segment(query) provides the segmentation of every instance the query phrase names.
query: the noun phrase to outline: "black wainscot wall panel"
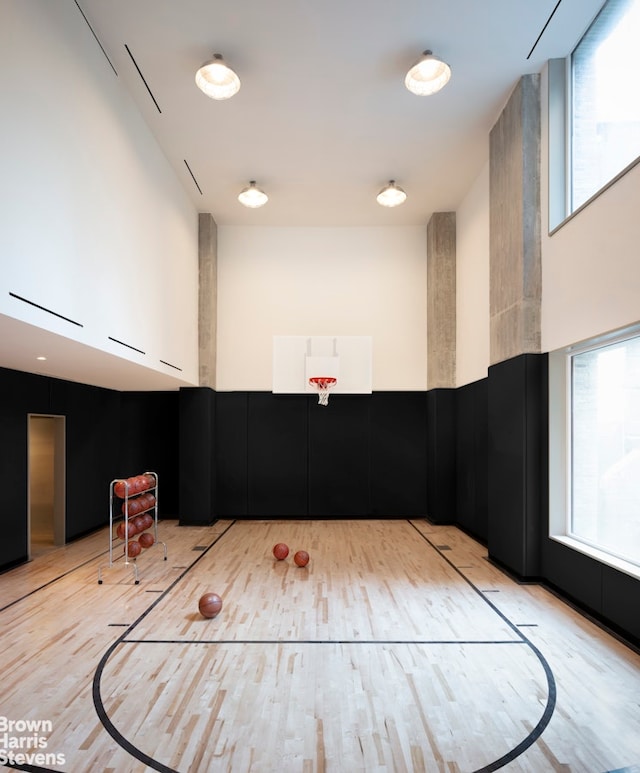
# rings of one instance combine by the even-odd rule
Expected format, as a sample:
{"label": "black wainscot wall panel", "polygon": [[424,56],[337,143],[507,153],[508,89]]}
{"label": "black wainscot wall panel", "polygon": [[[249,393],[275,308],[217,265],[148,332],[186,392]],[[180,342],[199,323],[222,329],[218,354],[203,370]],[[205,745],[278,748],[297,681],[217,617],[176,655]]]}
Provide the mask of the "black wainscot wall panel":
{"label": "black wainscot wall panel", "polygon": [[606,565],[602,569],[603,590],[602,588],[602,614],[611,623],[615,630],[619,631],[628,636],[636,646],[640,647],[640,583],[637,579]]}
{"label": "black wainscot wall panel", "polygon": [[597,614],[602,613],[602,573],[603,565],[599,562],[554,540],[546,539],[543,547],[542,568],[545,580],[554,588],[560,591],[573,601]]}
{"label": "black wainscot wall panel", "polygon": [[178,518],[179,509],[179,391],[168,392],[126,392],[121,394],[121,437],[118,469],[114,471],[113,478],[125,478],[148,471],[158,474],[158,517]]}
{"label": "black wainscot wall panel", "polygon": [[488,420],[489,424],[488,485],[489,519],[488,544],[490,557],[521,578],[534,578],[540,575],[540,542],[547,506],[544,498],[547,487],[548,453],[546,440],[547,412],[547,355],[524,354],[493,366],[489,369],[488,388]]}
{"label": "black wainscot wall panel", "polygon": [[371,443],[370,447],[371,467],[371,512],[374,517],[425,517],[427,510],[427,447],[426,440],[427,418],[427,401],[425,392],[374,392],[370,399]]}
{"label": "black wainscot wall panel", "polygon": [[488,535],[488,507],[487,470],[488,438],[487,409],[487,380],[483,379],[457,389],[456,413],[456,523],[465,531],[481,541],[486,543]]}
{"label": "black wainscot wall panel", "polygon": [[270,516],[276,517],[305,515],[307,511],[307,483],[308,447],[307,406],[310,399],[304,395],[275,395],[257,392],[248,394],[247,473],[248,509],[249,515],[261,517]]}
{"label": "black wainscot wall panel", "polygon": [[216,517],[216,464],[215,441],[216,393],[208,387],[195,387],[179,389],[179,502],[180,524],[203,525],[212,523]]}
{"label": "black wainscot wall panel", "polygon": [[51,410],[53,414],[65,416],[66,440],[66,540],[72,540],[109,523],[109,493],[110,483],[118,466],[120,414],[120,393],[111,390],[64,381],[51,379]]}
{"label": "black wainscot wall panel", "polygon": [[371,511],[370,494],[370,398],[357,395],[331,395],[328,406],[320,406],[314,397],[309,397],[309,457],[308,514],[313,517],[356,517],[369,515]]}
{"label": "black wainscot wall panel", "polygon": [[28,522],[27,501],[28,487],[27,466],[28,444],[28,413],[50,414],[51,410],[50,403],[50,380],[45,377],[0,368],[0,490],[2,494],[0,501],[0,527],[2,534],[0,541],[0,570],[28,560]]}
{"label": "black wainscot wall panel", "polygon": [[217,392],[216,397],[216,467],[217,471],[216,490],[216,513],[218,517],[242,517],[248,515],[247,470],[248,396],[246,392]]}
{"label": "black wainscot wall panel", "polygon": [[433,524],[454,524],[456,519],[456,389],[432,389],[427,392],[427,517]]}

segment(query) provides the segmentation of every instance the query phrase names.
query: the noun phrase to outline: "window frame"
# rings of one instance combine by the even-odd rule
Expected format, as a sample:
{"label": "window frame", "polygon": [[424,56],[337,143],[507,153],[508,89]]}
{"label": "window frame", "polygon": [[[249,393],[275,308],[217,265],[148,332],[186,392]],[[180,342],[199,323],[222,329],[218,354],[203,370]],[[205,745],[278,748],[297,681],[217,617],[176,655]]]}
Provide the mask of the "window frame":
{"label": "window frame", "polygon": [[547,62],[548,98],[548,230],[550,236],[567,222],[577,215],[640,163],[640,154],[575,209],[572,205],[573,182],[572,177],[572,156],[573,89],[572,56],[595,22],[607,3],[605,3],[593,18],[576,44],[566,57],[551,59]]}
{"label": "window frame", "polygon": [[572,531],[572,402],[573,398],[572,365],[574,355],[596,350],[613,344],[640,337],[640,323],[617,330],[549,353],[549,538],[640,580],[640,565],[612,553],[590,541],[576,536]]}

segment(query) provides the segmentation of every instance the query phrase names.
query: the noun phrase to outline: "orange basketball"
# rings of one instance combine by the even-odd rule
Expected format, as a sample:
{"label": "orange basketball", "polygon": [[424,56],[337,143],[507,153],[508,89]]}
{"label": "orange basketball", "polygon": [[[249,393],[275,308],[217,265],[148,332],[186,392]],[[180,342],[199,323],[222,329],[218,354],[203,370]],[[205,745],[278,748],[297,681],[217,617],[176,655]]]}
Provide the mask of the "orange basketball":
{"label": "orange basketball", "polygon": [[138,517],[142,518],[144,525],[142,530],[145,530],[149,528],[154,524],[154,520],[153,516],[149,513],[145,513],[144,515]]}
{"label": "orange basketball", "polygon": [[[128,543],[128,548],[127,553],[129,557],[134,557],[138,556],[142,552],[142,548],[138,541],[133,540]],[[127,549],[127,546],[124,547]]]}
{"label": "orange basketball", "polygon": [[127,522],[123,521],[118,524],[116,529],[116,533],[119,539],[125,540],[126,535],[130,540],[138,532],[133,522],[129,521]]}
{"label": "orange basketball", "polygon": [[273,548],[273,554],[277,560],[282,560],[286,558],[289,554],[289,550],[288,546],[284,543],[277,543]]}
{"label": "orange basketball", "polygon": [[199,600],[198,607],[201,615],[206,618],[214,618],[219,613],[222,608],[222,599],[217,593],[207,592]]}
{"label": "orange basketball", "polygon": [[154,544],[155,540],[153,535],[149,532],[145,532],[139,536],[138,541],[142,548],[149,548]]}
{"label": "orange basketball", "polygon": [[294,561],[298,567],[302,567],[306,566],[310,559],[308,552],[304,550],[300,550],[295,553],[294,557]]}
{"label": "orange basketball", "polygon": [[143,532],[147,528],[148,528],[145,524],[144,516],[138,515],[131,521],[135,528],[138,533]]}

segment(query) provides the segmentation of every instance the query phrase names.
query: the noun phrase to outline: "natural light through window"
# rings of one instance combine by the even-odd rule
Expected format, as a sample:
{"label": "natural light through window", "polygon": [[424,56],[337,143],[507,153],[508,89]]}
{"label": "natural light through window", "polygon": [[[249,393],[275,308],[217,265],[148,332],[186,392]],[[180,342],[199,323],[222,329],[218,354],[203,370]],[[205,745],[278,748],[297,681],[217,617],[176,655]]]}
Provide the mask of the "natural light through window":
{"label": "natural light through window", "polygon": [[571,502],[568,532],[570,536],[636,565],[640,565],[640,336],[571,356]]}
{"label": "natural light through window", "polygon": [[637,82],[640,69],[640,0],[609,0],[572,54],[572,210],[576,209],[640,156],[640,89]]}

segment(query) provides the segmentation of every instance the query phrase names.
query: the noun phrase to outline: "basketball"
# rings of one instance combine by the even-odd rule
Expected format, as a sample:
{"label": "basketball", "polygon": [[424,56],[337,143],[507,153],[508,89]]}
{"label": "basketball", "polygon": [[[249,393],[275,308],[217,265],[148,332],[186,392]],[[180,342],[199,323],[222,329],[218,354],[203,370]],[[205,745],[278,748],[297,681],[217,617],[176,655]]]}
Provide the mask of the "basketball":
{"label": "basketball", "polygon": [[133,518],[132,522],[137,532],[140,533],[144,531],[149,526],[146,526],[146,522],[143,515],[139,515]]}
{"label": "basketball", "polygon": [[144,525],[142,530],[145,530],[151,527],[154,523],[154,519],[152,515],[148,513],[146,513],[143,515],[138,517],[142,518]]}
{"label": "basketball", "polygon": [[306,566],[310,559],[308,552],[304,550],[300,550],[295,553],[294,557],[294,561],[297,566],[302,567]]}
{"label": "basketball", "polygon": [[123,502],[121,510],[124,515],[128,512],[129,517],[132,517],[138,514],[141,510],[140,503],[137,498],[129,498],[127,502]]}
{"label": "basketball", "polygon": [[138,541],[142,548],[148,548],[153,545],[155,540],[153,535],[149,532],[144,532],[146,533],[141,534]]}
{"label": "basketball", "polygon": [[[129,557],[134,557],[138,556],[142,552],[142,548],[138,541],[133,540],[128,543],[128,547],[127,553]],[[127,548],[127,546],[125,546],[125,551]]]}
{"label": "basketball", "polygon": [[282,560],[286,558],[289,554],[289,550],[288,546],[284,543],[277,543],[273,548],[273,554],[277,560]]}
{"label": "basketball", "polygon": [[208,592],[201,597],[198,604],[199,611],[202,616],[206,618],[214,618],[220,611],[222,607],[222,600],[219,594]]}
{"label": "basketball", "polygon": [[133,522],[129,521],[127,522],[123,521],[118,524],[116,530],[116,534],[120,539],[124,540],[126,535],[130,539],[137,534],[137,530]]}
{"label": "basketball", "polygon": [[121,480],[114,483],[114,492],[117,497],[121,498],[125,498],[125,482]]}

